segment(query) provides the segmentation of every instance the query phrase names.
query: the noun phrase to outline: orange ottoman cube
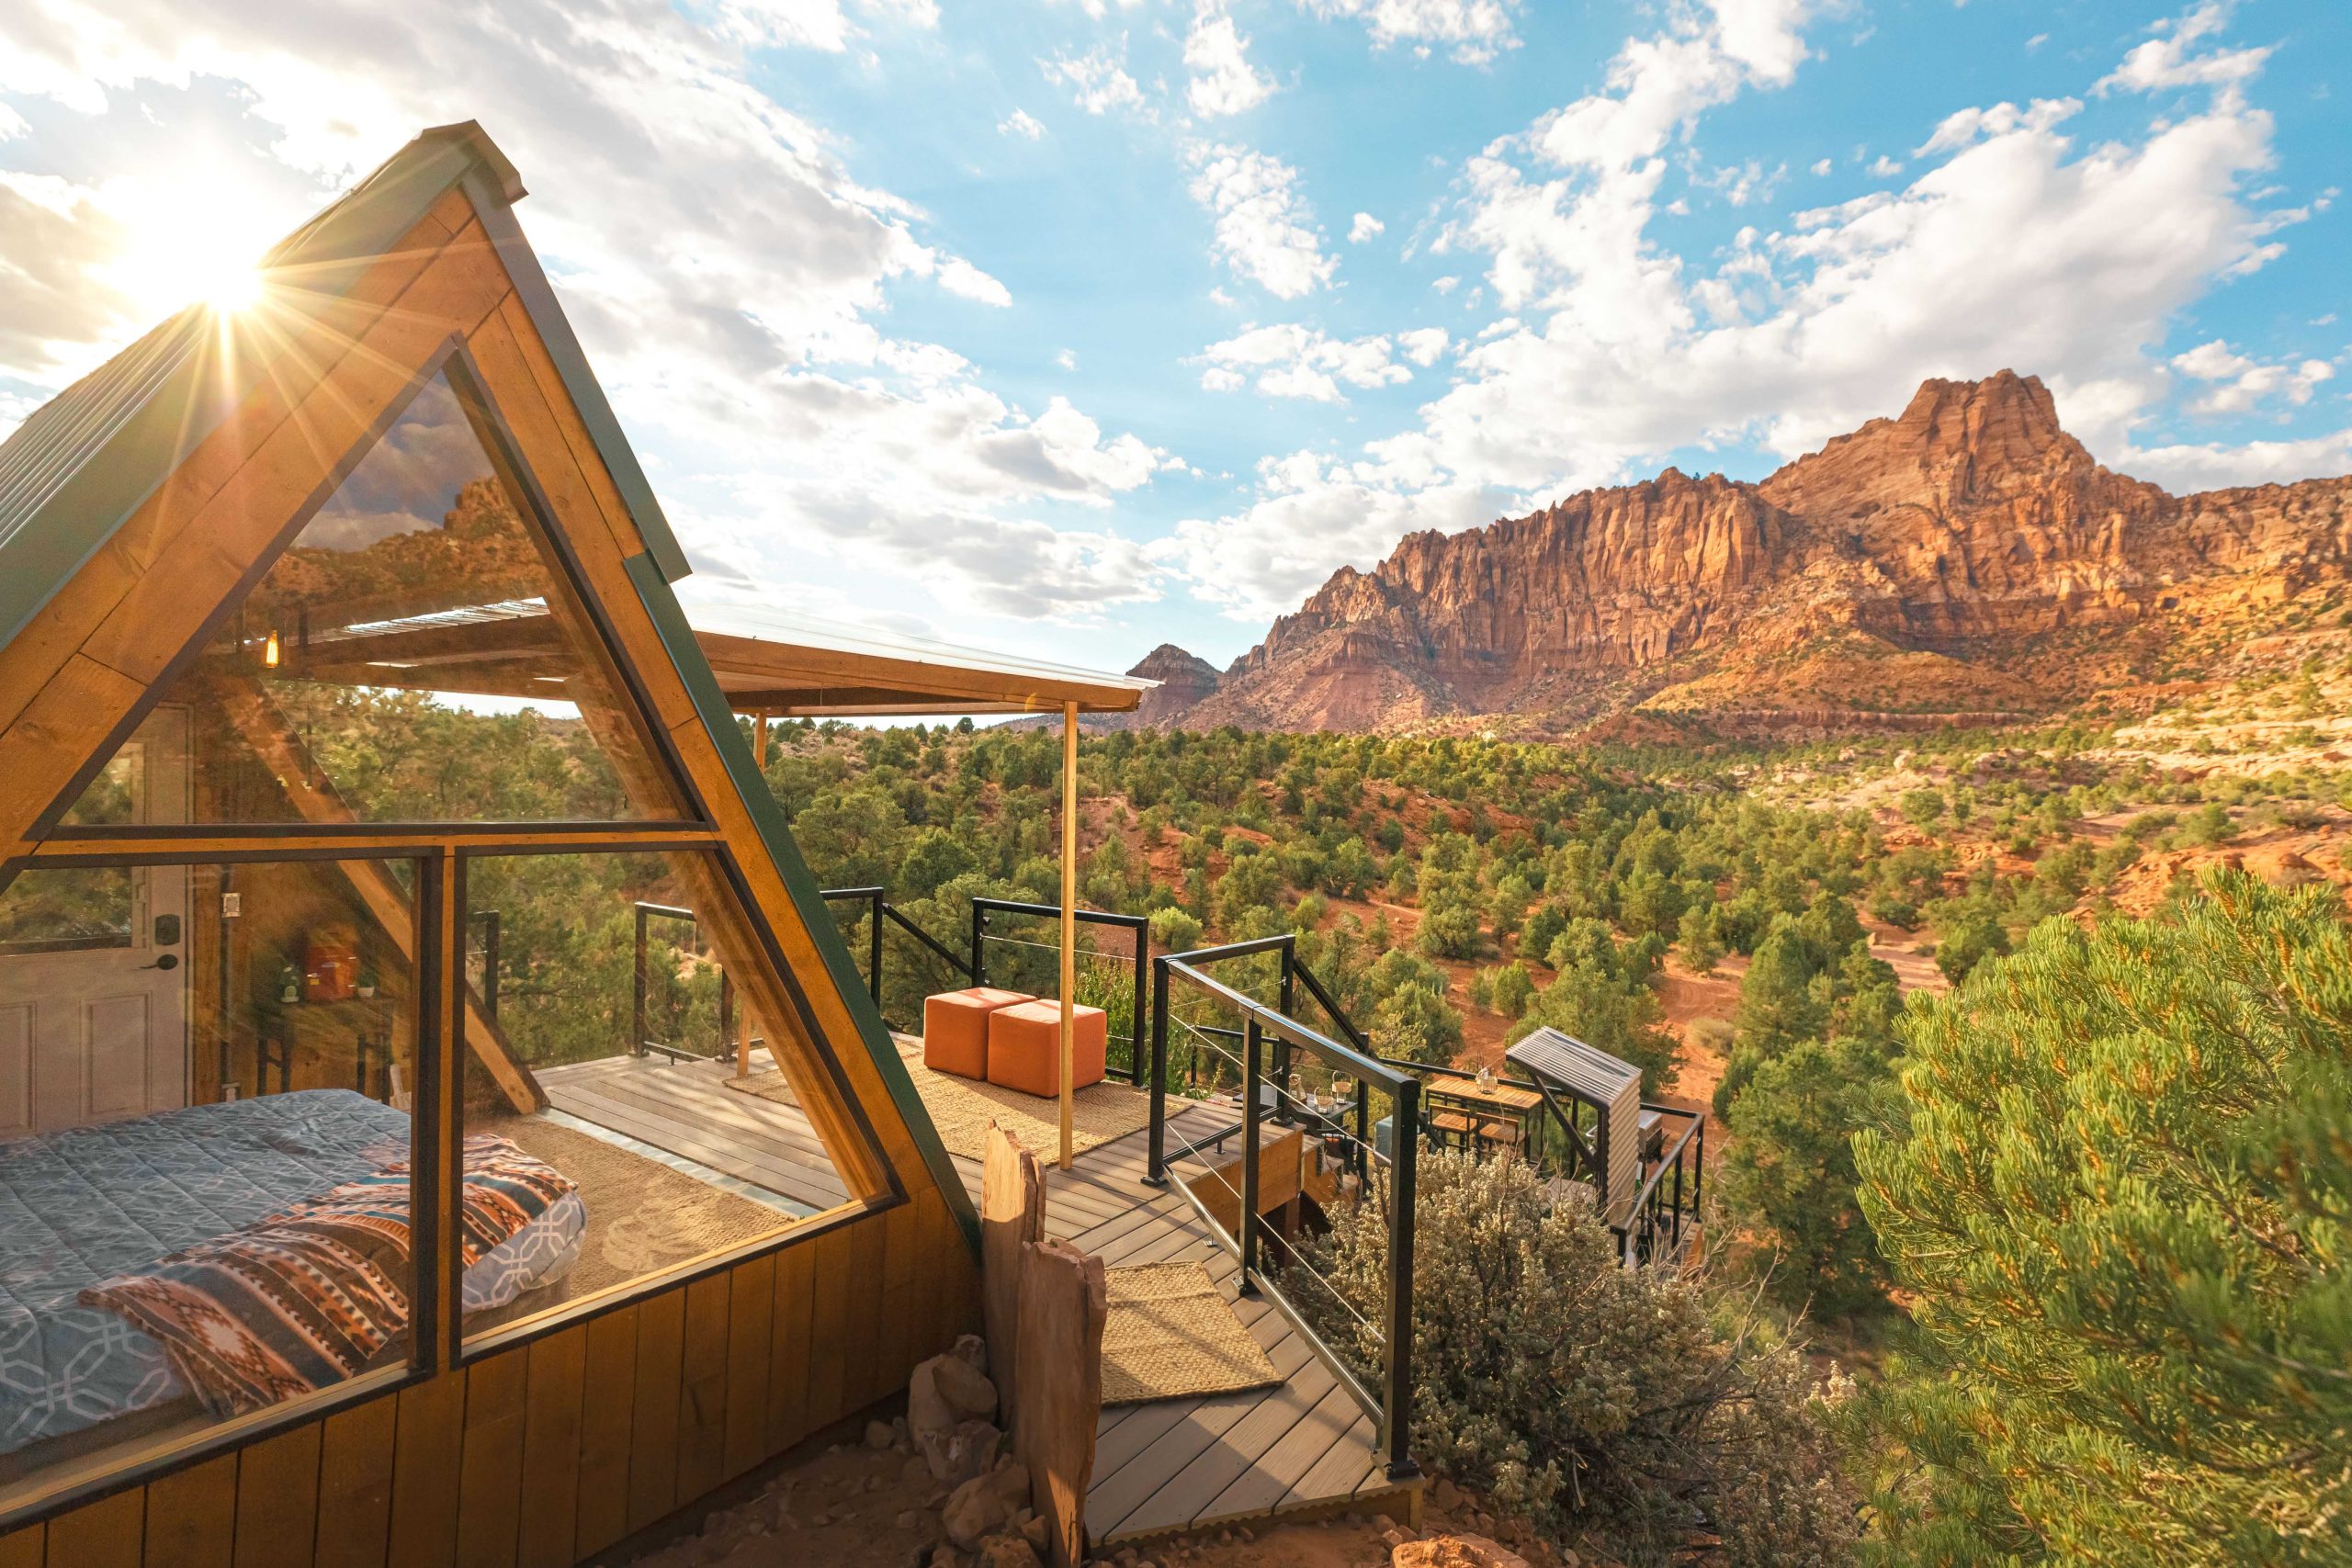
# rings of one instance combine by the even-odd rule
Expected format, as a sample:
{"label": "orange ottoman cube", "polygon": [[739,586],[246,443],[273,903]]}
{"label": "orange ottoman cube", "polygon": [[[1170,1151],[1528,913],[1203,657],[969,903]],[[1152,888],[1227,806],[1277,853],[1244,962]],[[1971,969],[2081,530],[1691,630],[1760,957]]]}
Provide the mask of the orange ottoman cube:
{"label": "orange ottoman cube", "polygon": [[[1060,1006],[1058,1000],[1028,1000],[992,1011],[986,1017],[989,1036],[987,1075],[989,1083],[1051,1099],[1059,1094]],[[1107,1021],[1103,1010],[1078,1005],[1073,1015],[1073,1090],[1099,1082],[1106,1077]]]}
{"label": "orange ottoman cube", "polygon": [[990,1016],[1003,1008],[1033,1000],[1029,994],[983,987],[931,995],[924,1001],[923,1065],[933,1070],[976,1079],[986,1078],[989,1068]]}

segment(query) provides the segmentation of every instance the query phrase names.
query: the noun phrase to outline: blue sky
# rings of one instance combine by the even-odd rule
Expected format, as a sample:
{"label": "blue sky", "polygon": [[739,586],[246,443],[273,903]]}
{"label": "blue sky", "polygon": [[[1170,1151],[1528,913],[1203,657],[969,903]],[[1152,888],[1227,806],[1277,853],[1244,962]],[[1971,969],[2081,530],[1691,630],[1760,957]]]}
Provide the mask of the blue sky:
{"label": "blue sky", "polygon": [[1923,377],[2040,373],[2095,455],[2178,491],[2352,471],[2352,321],[2342,321],[2352,8],[2304,0],[2157,6],[2117,0],[1732,0],[1539,5],[1500,0],[532,0],[278,6],[254,0],[30,0],[0,21],[0,426],[246,258],[426,123],[481,118],[533,188],[521,211],[713,595],[1109,667],[1172,639],[1224,663],[1342,563],[1368,568],[1413,528],[1455,529],[1669,464],[1753,479],[1871,414],[1894,414]]}

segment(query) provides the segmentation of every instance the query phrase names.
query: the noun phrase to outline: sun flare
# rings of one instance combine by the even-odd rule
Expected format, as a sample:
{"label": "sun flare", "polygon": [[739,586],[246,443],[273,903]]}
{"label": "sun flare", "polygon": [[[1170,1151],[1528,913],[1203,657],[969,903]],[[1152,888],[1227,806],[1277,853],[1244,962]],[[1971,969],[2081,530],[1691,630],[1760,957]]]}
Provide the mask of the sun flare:
{"label": "sun flare", "polygon": [[202,299],[218,314],[236,314],[250,309],[259,301],[264,288],[260,270],[250,265],[233,265],[223,267],[205,285]]}

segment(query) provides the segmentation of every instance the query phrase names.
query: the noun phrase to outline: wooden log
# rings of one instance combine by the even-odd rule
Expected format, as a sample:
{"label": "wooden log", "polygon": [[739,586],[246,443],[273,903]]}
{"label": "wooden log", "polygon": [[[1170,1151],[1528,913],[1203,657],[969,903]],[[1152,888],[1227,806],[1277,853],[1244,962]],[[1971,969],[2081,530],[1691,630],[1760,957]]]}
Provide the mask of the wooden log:
{"label": "wooden log", "polygon": [[1101,1350],[1108,1308],[1103,1263],[1065,1241],[1024,1242],[1017,1335],[1020,1378],[1015,1399],[1014,1450],[1031,1476],[1032,1504],[1047,1526],[1049,1562],[1057,1568],[1079,1568],[1086,1557],[1085,1498],[1091,1481],[1101,1404]]}
{"label": "wooden log", "polygon": [[1023,1245],[1043,1240],[1046,1201],[1043,1167],[1037,1157],[991,1122],[986,1141],[981,1213],[984,1331],[989,1349],[990,1371],[999,1389],[1001,1408],[1010,1413],[1018,1410],[1014,1397],[1019,1364],[1018,1334]]}

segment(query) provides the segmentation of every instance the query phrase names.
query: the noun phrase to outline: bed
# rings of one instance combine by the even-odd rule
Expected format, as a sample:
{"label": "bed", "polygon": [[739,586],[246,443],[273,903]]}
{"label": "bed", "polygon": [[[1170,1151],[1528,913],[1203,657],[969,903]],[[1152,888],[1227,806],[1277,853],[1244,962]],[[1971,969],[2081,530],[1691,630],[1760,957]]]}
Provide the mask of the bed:
{"label": "bed", "polygon": [[[229,1234],[407,1159],[410,1116],[350,1090],[323,1089],[190,1107],[132,1120],[0,1142],[0,1455],[83,1433],[112,1420],[188,1400],[190,1392],[159,1343],[116,1313],[80,1303],[85,1288]],[[586,1210],[573,1190],[474,1261],[465,1273],[464,1306],[468,1313],[500,1306],[562,1274],[578,1252]]]}

